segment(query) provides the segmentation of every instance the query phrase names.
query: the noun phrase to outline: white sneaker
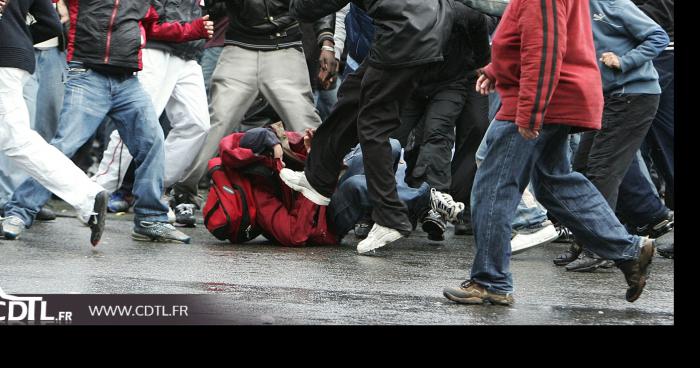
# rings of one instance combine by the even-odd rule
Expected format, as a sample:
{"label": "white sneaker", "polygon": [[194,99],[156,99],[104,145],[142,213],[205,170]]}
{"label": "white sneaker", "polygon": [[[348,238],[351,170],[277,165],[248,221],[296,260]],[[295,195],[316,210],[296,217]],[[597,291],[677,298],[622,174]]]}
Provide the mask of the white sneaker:
{"label": "white sneaker", "polygon": [[558,238],[559,234],[555,226],[548,220],[543,222],[541,228],[521,230],[511,239],[511,250],[512,256],[534,247],[546,244]]}
{"label": "white sneaker", "polygon": [[168,211],[167,215],[168,219],[168,223],[173,224],[176,222],[176,217],[175,213],[172,208],[171,209],[169,205],[168,207]]}
{"label": "white sneaker", "polygon": [[375,223],[369,233],[367,238],[358,243],[357,247],[357,251],[359,254],[363,254],[373,250],[377,249],[395,241],[403,237],[401,233],[394,229],[382,226],[376,223]]}
{"label": "white sneaker", "polygon": [[431,202],[431,208],[444,216],[447,221],[452,222],[457,222],[457,217],[465,208],[464,203],[460,202],[455,202],[451,195],[438,191],[434,188],[431,188],[431,194],[430,192]]}
{"label": "white sneaker", "polygon": [[285,168],[280,171],[280,177],[286,185],[295,191],[300,192],[308,199],[314,203],[321,206],[326,206],[330,203],[330,199],[320,194],[310,185],[305,176],[304,172],[296,172],[286,168]]}
{"label": "white sneaker", "polygon": [[25,224],[22,219],[15,216],[9,216],[9,217],[2,219],[2,224],[1,228],[3,233],[6,240],[16,240],[25,229]]}

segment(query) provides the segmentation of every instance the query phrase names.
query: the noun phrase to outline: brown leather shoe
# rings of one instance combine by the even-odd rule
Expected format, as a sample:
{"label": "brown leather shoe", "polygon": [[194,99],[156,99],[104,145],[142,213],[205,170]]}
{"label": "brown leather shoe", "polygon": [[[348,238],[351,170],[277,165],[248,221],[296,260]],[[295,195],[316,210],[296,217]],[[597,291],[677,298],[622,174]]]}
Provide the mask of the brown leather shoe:
{"label": "brown leather shoe", "polygon": [[649,266],[655,253],[654,240],[647,238],[645,240],[645,244],[641,249],[638,259],[624,262],[618,265],[624,275],[629,287],[626,292],[626,300],[629,302],[633,302],[637,300],[641,294],[645,286],[649,271]]}
{"label": "brown leather shoe", "polygon": [[490,292],[481,285],[470,280],[466,280],[457,288],[450,287],[444,289],[443,294],[446,298],[459,303],[466,304],[482,304],[488,301],[493,304],[510,306],[514,303],[514,299],[511,294],[499,294]]}

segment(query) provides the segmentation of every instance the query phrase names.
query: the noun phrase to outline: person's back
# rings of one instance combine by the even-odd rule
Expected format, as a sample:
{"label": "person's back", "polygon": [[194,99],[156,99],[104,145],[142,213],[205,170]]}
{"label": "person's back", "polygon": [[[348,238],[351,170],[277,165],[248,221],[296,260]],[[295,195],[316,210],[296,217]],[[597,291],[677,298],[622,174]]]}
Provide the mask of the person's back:
{"label": "person's back", "polygon": [[[499,120],[515,121],[519,126],[539,128],[542,123],[560,123],[590,129],[599,129],[602,115],[602,100],[600,73],[596,61],[588,3],[580,0],[564,0],[552,1],[547,7],[546,17],[542,17],[542,13],[534,11],[532,6],[523,6],[528,0],[513,0],[505,11],[492,43],[492,63],[486,74],[498,74],[496,89],[504,102],[497,116]],[[546,103],[551,95],[551,102]]]}

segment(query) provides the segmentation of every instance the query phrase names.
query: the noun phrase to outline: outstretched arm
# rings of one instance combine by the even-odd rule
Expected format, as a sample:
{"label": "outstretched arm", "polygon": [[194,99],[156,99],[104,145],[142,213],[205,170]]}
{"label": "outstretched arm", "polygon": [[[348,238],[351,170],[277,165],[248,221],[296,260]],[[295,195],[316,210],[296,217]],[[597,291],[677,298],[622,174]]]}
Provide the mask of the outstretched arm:
{"label": "outstretched arm", "polygon": [[148,38],[155,40],[175,42],[185,42],[194,40],[211,38],[213,35],[213,22],[209,20],[208,15],[188,23],[182,22],[159,22],[159,16],[155,8],[151,6],[147,14],[142,20],[142,24]]}

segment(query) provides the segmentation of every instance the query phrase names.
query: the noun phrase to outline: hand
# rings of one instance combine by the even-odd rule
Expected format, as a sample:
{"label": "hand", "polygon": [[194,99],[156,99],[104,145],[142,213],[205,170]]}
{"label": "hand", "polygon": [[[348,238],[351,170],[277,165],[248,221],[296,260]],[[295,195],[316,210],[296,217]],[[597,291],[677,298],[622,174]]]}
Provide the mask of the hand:
{"label": "hand", "polygon": [[535,139],[539,136],[539,132],[538,130],[520,127],[518,127],[518,130],[521,135],[524,139],[529,140]]}
{"label": "hand", "polygon": [[3,11],[7,2],[7,0],[0,0],[0,14]]}
{"label": "hand", "polygon": [[485,73],[481,72],[481,73],[476,83],[476,91],[483,95],[487,95],[490,93],[495,91],[495,81],[491,80]]}
{"label": "hand", "polygon": [[605,52],[600,59],[600,60],[603,64],[609,68],[614,69],[621,69],[621,66],[620,61],[618,56],[612,52]]}
{"label": "hand", "polygon": [[311,129],[307,128],[305,131],[305,134],[303,138],[303,142],[307,152],[307,154],[310,152],[313,138],[315,131],[315,129]]}
{"label": "hand", "polygon": [[59,0],[56,5],[57,5],[57,11],[59,15],[60,21],[63,24],[67,23],[70,19],[69,12],[65,4],[64,0]]}
{"label": "hand", "polygon": [[213,36],[214,32],[214,22],[209,20],[209,15],[206,15],[202,18],[204,22],[203,22],[205,30],[207,31],[208,37],[210,40]]}
{"label": "hand", "polygon": [[282,159],[284,153],[281,144],[275,144],[277,145],[273,146],[273,157],[276,159]]}

